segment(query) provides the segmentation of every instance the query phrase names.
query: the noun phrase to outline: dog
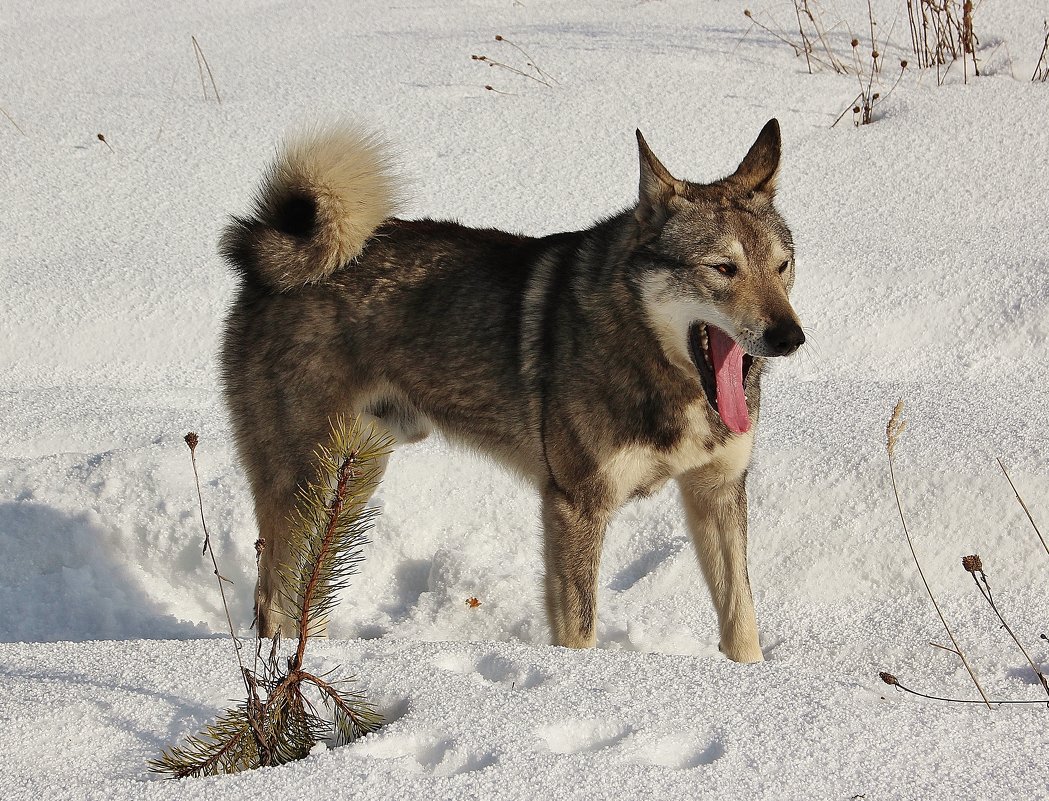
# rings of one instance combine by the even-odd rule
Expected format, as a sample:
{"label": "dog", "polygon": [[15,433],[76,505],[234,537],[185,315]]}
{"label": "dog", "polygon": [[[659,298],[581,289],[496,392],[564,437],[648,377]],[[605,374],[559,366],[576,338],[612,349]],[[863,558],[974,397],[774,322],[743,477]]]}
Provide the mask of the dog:
{"label": "dog", "polygon": [[313,453],[337,416],[357,416],[386,428],[399,444],[419,441],[436,428],[449,440],[469,445],[509,466],[541,492],[546,606],[554,644],[578,649],[595,645],[598,565],[606,526],[619,507],[676,480],[699,560],[719,621],[721,651],[737,662],[762,661],[747,565],[747,472],[760,405],[760,379],[768,358],[792,355],[806,339],[788,296],[796,274],[791,233],[774,205],[781,151],[780,127],[770,119],[731,176],[704,185],[673,177],[636,131],[640,165],[639,202],[587,229],[536,237],[430,219],[397,219],[399,187],[383,142],[351,125],[314,130],[285,144],[258,191],[250,217],[234,217],[222,235],[221,251],[242,281],[225,325],[221,355],[222,378],[238,452],[250,482],[263,549],[256,595],[257,626],[261,636],[296,633],[280,588],[279,567],[288,557],[288,521],[299,485],[312,477]]}

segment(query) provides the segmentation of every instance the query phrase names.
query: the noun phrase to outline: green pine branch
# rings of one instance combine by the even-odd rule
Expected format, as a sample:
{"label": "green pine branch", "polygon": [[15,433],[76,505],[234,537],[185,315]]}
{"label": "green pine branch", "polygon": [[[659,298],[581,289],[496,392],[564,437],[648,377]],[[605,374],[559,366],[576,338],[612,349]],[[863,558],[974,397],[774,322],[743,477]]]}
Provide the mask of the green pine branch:
{"label": "green pine branch", "polygon": [[[148,763],[150,770],[174,778],[232,773],[258,767],[279,765],[305,757],[317,742],[331,736],[341,745],[376,730],[382,723],[381,715],[358,693],[341,689],[349,680],[331,681],[302,669],[309,637],[321,629],[363,558],[362,550],[377,512],[364,506],[381,479],[383,462],[394,444],[389,435],[363,428],[359,419],[347,426],[340,418],[333,422],[331,440],[317,449],[317,477],[302,488],[292,520],[290,561],[279,570],[285,596],[297,611],[298,641],[294,655],[286,659],[286,670],[281,670],[275,655],[280,643],[274,641],[270,657],[257,670],[241,667],[247,698],[196,735],[188,736],[182,745],[173,746]],[[314,694],[331,719],[320,716],[310,694]],[[197,441],[194,435],[190,446],[192,455]]]}

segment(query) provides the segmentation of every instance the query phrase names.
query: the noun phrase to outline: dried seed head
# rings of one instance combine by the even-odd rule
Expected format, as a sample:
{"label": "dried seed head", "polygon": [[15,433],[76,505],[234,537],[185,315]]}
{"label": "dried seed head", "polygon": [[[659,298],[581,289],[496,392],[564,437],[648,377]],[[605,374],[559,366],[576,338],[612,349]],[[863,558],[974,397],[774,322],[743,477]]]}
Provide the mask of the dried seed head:
{"label": "dried seed head", "polygon": [[851,46],[854,48],[858,47],[859,43],[859,41],[856,37],[851,40]]}
{"label": "dried seed head", "polygon": [[908,61],[904,59],[900,63],[901,69],[906,69],[908,65]]}
{"label": "dried seed head", "polygon": [[504,39],[504,37],[500,35],[496,35],[495,38],[496,41],[503,41]]}
{"label": "dried seed head", "polygon": [[486,57],[473,54],[472,53],[471,58],[472,60],[481,61],[485,60]]}
{"label": "dried seed head", "polygon": [[266,539],[260,537],[255,541],[254,545],[255,551],[257,556],[260,556],[265,549],[266,545]]}
{"label": "dried seed head", "polygon": [[853,113],[856,114],[860,113],[860,108],[858,105],[853,107]]}
{"label": "dried seed head", "polygon": [[895,448],[897,441],[907,427],[907,421],[902,419],[902,414],[904,407],[904,403],[901,398],[894,408],[893,413],[886,427],[887,445],[888,453],[891,458],[894,454]]}
{"label": "dried seed head", "polygon": [[876,100],[880,98],[880,93],[874,93],[872,96],[872,100]]}
{"label": "dried seed head", "polygon": [[494,91],[493,87],[490,85],[485,85],[484,88],[485,89],[489,91]]}
{"label": "dried seed head", "polygon": [[879,675],[883,682],[889,685],[894,686],[898,685],[898,681],[896,677],[890,673],[884,672],[880,672]]}
{"label": "dried seed head", "polygon": [[744,15],[749,18],[752,17],[752,12],[748,9],[744,9]]}
{"label": "dried seed head", "polygon": [[880,53],[876,50],[872,51],[872,58],[876,60],[876,59],[880,57]]}
{"label": "dried seed head", "polygon": [[965,570],[970,573],[983,572],[982,562],[980,556],[975,554],[973,555],[969,555],[962,558],[962,565]]}
{"label": "dried seed head", "polygon": [[190,432],[185,435],[184,439],[191,451],[194,451],[197,445],[199,440],[198,435],[194,432]]}
{"label": "dried seed head", "polygon": [[471,597],[466,599],[465,603],[468,607],[472,608],[476,608],[480,606],[481,602],[477,597]]}

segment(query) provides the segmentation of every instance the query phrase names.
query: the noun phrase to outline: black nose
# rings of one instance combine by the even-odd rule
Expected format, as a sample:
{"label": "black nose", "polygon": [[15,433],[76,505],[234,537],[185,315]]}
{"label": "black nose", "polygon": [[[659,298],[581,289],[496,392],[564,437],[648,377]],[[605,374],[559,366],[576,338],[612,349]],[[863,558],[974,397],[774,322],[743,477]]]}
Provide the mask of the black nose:
{"label": "black nose", "polygon": [[800,326],[794,320],[786,319],[778,322],[766,329],[764,336],[765,341],[775,355],[784,356],[793,353],[805,342],[805,335]]}

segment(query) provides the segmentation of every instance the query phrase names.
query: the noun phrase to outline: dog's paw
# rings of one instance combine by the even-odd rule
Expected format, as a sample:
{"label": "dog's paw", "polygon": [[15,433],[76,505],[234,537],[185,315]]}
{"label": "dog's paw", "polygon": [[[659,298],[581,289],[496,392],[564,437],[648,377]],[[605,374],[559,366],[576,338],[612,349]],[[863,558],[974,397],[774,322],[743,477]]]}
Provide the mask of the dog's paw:
{"label": "dog's paw", "polygon": [[735,662],[749,664],[764,662],[764,656],[760,647],[757,643],[751,643],[737,644],[733,647],[726,647],[725,643],[721,642],[718,649],[731,660]]}

